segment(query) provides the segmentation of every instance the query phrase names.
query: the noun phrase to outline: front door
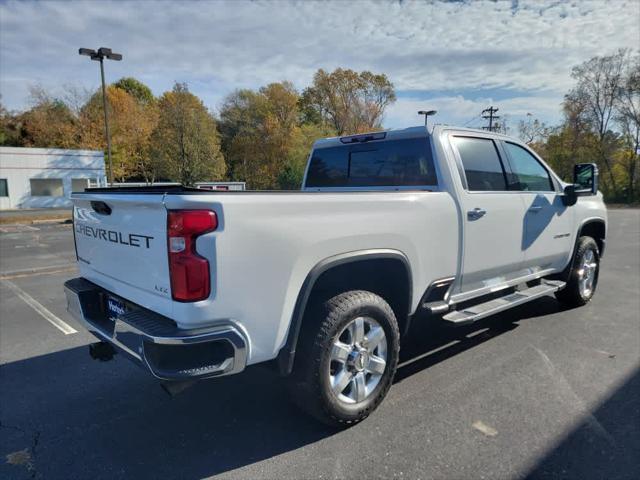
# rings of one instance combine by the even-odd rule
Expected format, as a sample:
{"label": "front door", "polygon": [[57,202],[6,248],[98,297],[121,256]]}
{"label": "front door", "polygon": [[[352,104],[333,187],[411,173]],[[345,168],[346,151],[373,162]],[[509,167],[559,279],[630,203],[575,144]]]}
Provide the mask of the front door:
{"label": "front door", "polygon": [[508,190],[505,163],[500,153],[499,145],[490,137],[483,137],[479,134],[452,134],[450,139],[460,167],[464,189],[459,197],[462,210],[463,246],[462,271],[459,293],[469,297],[486,293],[499,289],[507,282],[523,275],[524,254],[522,248],[522,239],[525,216],[525,207],[520,194]]}
{"label": "front door", "polygon": [[505,141],[503,146],[508,158],[512,181],[511,189],[518,190],[526,209],[525,228],[522,238],[522,248],[524,252],[524,267],[531,273],[553,270],[561,270],[566,265],[575,240],[573,228],[574,220],[574,210],[564,205],[559,187],[555,183],[546,167],[524,146]]}

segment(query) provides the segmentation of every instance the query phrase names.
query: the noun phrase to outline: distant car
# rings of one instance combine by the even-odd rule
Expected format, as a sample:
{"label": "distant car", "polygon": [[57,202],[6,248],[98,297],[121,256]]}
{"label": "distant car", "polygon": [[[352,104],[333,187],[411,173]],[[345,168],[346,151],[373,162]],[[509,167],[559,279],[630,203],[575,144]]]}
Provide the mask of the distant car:
{"label": "distant car", "polygon": [[542,159],[520,141],[492,132],[437,126],[430,132],[423,127],[318,140],[313,147],[301,192],[212,192],[182,187],[95,189],[73,194],[75,241],[80,277],[65,283],[69,311],[102,341],[91,347],[92,356],[105,360],[119,350],[177,391],[191,381],[241,372],[247,365],[270,362],[289,380],[293,399],[304,409],[328,424],[349,425],[365,419],[387,395],[397,366],[400,346],[418,312],[431,313],[454,325],[463,325],[554,292],[561,302],[576,306],[590,301],[597,286],[600,260],[605,246],[607,217],[601,194],[597,192],[598,172],[594,164],[576,164],[574,184],[564,184]]}

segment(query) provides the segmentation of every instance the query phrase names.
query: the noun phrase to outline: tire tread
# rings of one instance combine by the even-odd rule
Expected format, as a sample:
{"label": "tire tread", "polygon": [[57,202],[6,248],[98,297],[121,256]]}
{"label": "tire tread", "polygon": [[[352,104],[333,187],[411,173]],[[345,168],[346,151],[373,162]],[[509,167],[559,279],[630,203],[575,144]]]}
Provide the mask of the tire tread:
{"label": "tire tread", "polygon": [[598,265],[598,271],[596,275],[599,273],[599,251],[597,243],[592,237],[587,236],[583,236],[578,239],[576,250],[572,260],[572,265],[568,280],[565,288],[555,293],[556,299],[562,303],[570,307],[578,307],[587,304],[593,297],[597,284],[597,275],[594,285],[592,294],[587,298],[583,298],[580,292],[579,287],[578,269],[576,267],[579,263],[579,259],[583,256],[588,249],[594,249]]}
{"label": "tire tread", "polygon": [[[312,324],[302,333],[301,347],[296,356],[296,365],[290,382],[292,399],[297,406],[321,421],[332,426],[344,427],[355,425],[369,416],[383,400],[391,386],[398,359],[400,333],[394,313],[386,301],[372,292],[361,290],[354,290],[339,294],[312,308]],[[387,340],[395,343],[388,346],[391,353],[388,359],[391,363],[391,373],[382,379],[383,384],[374,400],[350,418],[340,417],[331,411],[323,398],[320,381],[322,353],[332,339],[337,328],[348,312],[372,305],[380,309],[389,321],[390,327],[395,334]],[[312,325],[318,327],[314,335]]]}

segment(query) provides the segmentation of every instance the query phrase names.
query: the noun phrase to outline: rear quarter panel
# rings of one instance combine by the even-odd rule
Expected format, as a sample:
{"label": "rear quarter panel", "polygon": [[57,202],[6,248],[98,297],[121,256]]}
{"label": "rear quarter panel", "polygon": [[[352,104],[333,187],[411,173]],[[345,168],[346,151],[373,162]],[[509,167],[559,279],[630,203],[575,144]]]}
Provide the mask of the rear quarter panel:
{"label": "rear quarter panel", "polygon": [[334,255],[369,249],[393,249],[403,253],[409,260],[413,285],[412,310],[416,307],[424,290],[433,280],[455,274],[458,248],[458,227],[457,212],[451,195],[444,192],[414,192],[284,193],[258,193],[195,195],[169,195],[165,199],[167,209],[190,208],[206,208],[215,210],[219,218],[219,229],[198,239],[198,252],[209,259],[212,265],[213,287],[211,299],[193,304],[174,303],[173,318],[183,327],[205,326],[219,319],[230,319],[244,330],[250,341],[249,364],[274,358],[285,341],[296,300],[306,276],[316,264]]}

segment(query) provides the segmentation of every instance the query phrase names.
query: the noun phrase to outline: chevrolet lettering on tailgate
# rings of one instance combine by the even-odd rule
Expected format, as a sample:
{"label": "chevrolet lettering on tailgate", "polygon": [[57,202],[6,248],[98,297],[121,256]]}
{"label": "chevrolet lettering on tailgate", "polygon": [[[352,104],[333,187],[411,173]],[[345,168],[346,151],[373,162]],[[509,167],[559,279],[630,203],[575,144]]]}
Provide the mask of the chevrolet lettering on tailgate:
{"label": "chevrolet lettering on tailgate", "polygon": [[131,233],[127,234],[113,230],[107,230],[103,228],[96,228],[82,224],[75,224],[75,233],[105,241],[135,247],[141,247],[150,248],[150,241],[155,237],[139,234],[135,234]]}

